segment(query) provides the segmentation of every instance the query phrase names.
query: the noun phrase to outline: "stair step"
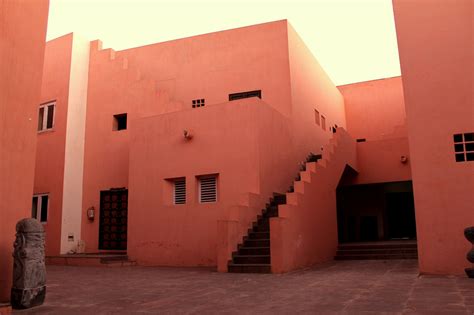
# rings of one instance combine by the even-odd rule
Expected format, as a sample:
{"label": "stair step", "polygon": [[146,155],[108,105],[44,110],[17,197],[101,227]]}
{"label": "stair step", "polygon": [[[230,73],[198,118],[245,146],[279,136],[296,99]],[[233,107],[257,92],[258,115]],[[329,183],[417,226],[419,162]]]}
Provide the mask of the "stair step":
{"label": "stair step", "polygon": [[267,219],[271,217],[277,217],[278,215],[278,209],[276,206],[275,208],[267,209],[265,209],[262,213],[262,218],[266,218]]}
{"label": "stair step", "polygon": [[256,222],[253,225],[254,229],[256,227],[259,227],[260,232],[261,231],[266,229],[269,230],[269,218],[264,218],[260,219]]}
{"label": "stair step", "polygon": [[347,244],[340,244],[338,247],[339,250],[343,250],[362,249],[386,249],[397,248],[401,249],[402,248],[406,249],[411,248],[417,248],[417,244],[415,243],[392,243],[394,244],[386,243],[381,243],[379,244],[375,243],[369,244],[365,244],[361,243],[361,244],[356,243],[350,244],[351,243]]}
{"label": "stair step", "polygon": [[262,232],[254,231],[253,231],[248,234],[249,239],[270,239],[270,232],[268,231]]}
{"label": "stair step", "polygon": [[307,158],[306,162],[316,162],[323,157],[322,156],[321,154],[309,154]]}
{"label": "stair step", "polygon": [[271,200],[271,205],[275,205],[286,204],[286,194],[273,193],[275,194]]}
{"label": "stair step", "polygon": [[269,224],[265,225],[258,225],[256,223],[252,230],[256,232],[269,232]]}
{"label": "stair step", "polygon": [[337,260],[380,260],[401,259],[417,259],[419,255],[415,254],[369,254],[365,255],[349,255],[335,256],[334,259]]}
{"label": "stair step", "polygon": [[126,255],[122,255],[120,256],[103,257],[100,259],[101,263],[104,263],[120,261],[126,261],[128,260],[128,256]]}
{"label": "stair step", "polygon": [[242,246],[238,248],[238,250],[237,254],[240,255],[270,255],[270,247],[246,247]]}
{"label": "stair step", "polygon": [[111,260],[106,262],[101,262],[107,267],[122,267],[135,266],[137,265],[136,261],[127,260],[119,261],[121,260],[117,260],[115,261]]}
{"label": "stair step", "polygon": [[244,242],[244,247],[270,247],[270,239],[246,239]]}
{"label": "stair step", "polygon": [[240,264],[230,263],[228,266],[228,272],[237,273],[271,273],[271,265],[269,264]]}
{"label": "stair step", "polygon": [[234,256],[232,262],[235,264],[270,264],[270,255],[241,255],[239,254]]}
{"label": "stair step", "polygon": [[361,249],[341,250],[337,250],[336,256],[337,255],[356,255],[377,254],[417,254],[417,251],[418,252],[416,248],[392,248],[388,249]]}

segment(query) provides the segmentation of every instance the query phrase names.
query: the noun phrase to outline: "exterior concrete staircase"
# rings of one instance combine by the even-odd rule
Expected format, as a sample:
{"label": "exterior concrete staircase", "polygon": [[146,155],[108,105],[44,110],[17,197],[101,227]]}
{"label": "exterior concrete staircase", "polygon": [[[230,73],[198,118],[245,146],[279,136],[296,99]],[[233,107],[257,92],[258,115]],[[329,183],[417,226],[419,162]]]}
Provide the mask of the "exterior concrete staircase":
{"label": "exterior concrete staircase", "polygon": [[[278,206],[286,204],[286,194],[274,193],[273,196],[262,211],[261,215],[258,215],[256,221],[252,223],[252,228],[248,230],[248,235],[243,237],[243,242],[238,245],[238,250],[232,254],[232,259],[228,264],[228,272],[245,273],[271,273],[270,238],[270,217],[278,217]],[[306,172],[306,163],[312,163],[316,162],[323,156],[310,153],[305,161],[301,166],[301,171]],[[295,179],[295,182],[302,181],[300,172]],[[294,185],[289,188],[288,192],[294,192]]]}

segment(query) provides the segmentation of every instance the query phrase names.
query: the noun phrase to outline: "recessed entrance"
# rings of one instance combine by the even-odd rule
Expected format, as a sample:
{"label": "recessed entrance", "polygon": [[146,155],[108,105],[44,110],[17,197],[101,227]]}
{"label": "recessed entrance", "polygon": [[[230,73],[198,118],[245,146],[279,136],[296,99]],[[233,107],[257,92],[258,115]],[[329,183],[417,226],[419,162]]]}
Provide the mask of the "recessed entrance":
{"label": "recessed entrance", "polygon": [[100,191],[100,211],[99,234],[99,250],[127,250],[127,225],[128,203],[128,190],[124,189],[119,189],[115,190]]}
{"label": "recessed entrance", "polygon": [[384,183],[378,184],[343,186],[338,188],[337,193],[338,227],[339,239],[339,243],[352,242],[365,242],[395,240],[412,240],[416,239],[416,230],[414,206],[413,194],[411,180],[406,182]]}

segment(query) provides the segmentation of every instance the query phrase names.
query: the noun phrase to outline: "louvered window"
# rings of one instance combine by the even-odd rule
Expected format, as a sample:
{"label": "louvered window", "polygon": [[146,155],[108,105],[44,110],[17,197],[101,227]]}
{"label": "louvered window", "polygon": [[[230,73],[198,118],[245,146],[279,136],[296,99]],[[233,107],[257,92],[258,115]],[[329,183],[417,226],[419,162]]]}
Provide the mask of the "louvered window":
{"label": "louvered window", "polygon": [[209,203],[216,202],[217,200],[217,176],[213,175],[214,176],[204,176],[199,178],[199,199],[200,203]]}
{"label": "louvered window", "polygon": [[184,178],[179,178],[174,181],[174,204],[185,204],[186,202],[186,179]]}

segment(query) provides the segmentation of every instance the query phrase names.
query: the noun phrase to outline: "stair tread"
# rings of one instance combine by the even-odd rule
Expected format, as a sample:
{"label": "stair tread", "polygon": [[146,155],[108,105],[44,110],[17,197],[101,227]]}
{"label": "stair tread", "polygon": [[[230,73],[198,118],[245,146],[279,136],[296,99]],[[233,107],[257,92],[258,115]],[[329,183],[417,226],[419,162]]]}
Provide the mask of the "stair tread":
{"label": "stair tread", "polygon": [[230,263],[227,265],[232,266],[246,266],[250,267],[250,266],[255,267],[266,266],[264,267],[268,266],[271,266],[271,264],[251,264],[235,263]]}
{"label": "stair tread", "polygon": [[270,241],[270,239],[248,239],[245,241]]}

